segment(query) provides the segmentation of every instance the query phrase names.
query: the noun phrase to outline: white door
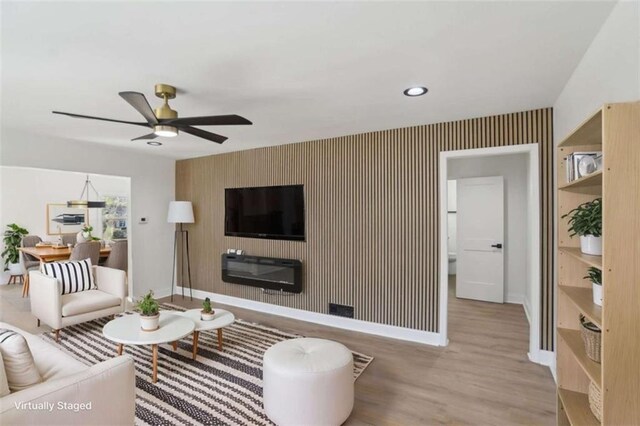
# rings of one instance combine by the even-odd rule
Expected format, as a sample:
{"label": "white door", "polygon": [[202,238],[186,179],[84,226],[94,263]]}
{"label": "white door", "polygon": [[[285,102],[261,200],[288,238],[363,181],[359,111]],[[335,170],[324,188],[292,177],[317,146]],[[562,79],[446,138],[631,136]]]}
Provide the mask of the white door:
{"label": "white door", "polygon": [[457,263],[456,296],[460,298],[465,298],[500,303],[504,303],[504,269],[503,265],[504,201],[503,176],[457,179]]}

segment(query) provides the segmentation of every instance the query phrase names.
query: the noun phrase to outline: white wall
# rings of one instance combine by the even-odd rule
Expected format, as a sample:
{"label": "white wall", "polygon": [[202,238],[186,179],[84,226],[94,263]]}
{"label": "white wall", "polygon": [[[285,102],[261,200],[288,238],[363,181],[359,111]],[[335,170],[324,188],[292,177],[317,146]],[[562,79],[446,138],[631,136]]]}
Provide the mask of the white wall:
{"label": "white wall", "polygon": [[640,1],[621,1],[616,5],[587,50],[553,106],[554,114],[554,137],[556,144],[604,103],[620,102],[640,100]]}
{"label": "white wall", "polygon": [[[51,203],[64,204],[71,199],[79,199],[87,175],[81,173],[21,167],[0,166],[0,193],[3,199],[11,202],[5,202],[0,205],[0,222],[2,226],[14,222],[28,230],[31,235],[38,235],[44,240],[54,241],[57,235],[47,234],[47,223],[46,206]],[[91,182],[101,195],[115,195],[130,198],[129,187],[130,178],[90,174]],[[102,218],[100,209],[89,209],[89,224],[94,227],[93,236],[101,237]]]}
{"label": "white wall", "polygon": [[448,160],[448,179],[495,176],[503,176],[505,188],[505,236],[504,247],[505,269],[505,301],[512,303],[524,303],[529,289],[527,264],[528,247],[528,158],[525,154],[516,154],[512,155],[501,155],[476,158],[461,158]]}
{"label": "white wall", "polygon": [[[0,165],[30,167],[131,177],[131,198],[130,213],[131,217],[129,233],[132,256],[132,273],[130,277],[134,295],[138,296],[151,289],[159,296],[170,295],[173,252],[173,225],[166,223],[166,217],[169,203],[175,197],[175,160],[164,157],[108,147],[99,144],[18,133],[3,128],[0,140]],[[148,224],[139,224],[139,217],[148,217]],[[0,197],[0,205],[13,200]],[[75,184],[72,190],[77,191]]]}

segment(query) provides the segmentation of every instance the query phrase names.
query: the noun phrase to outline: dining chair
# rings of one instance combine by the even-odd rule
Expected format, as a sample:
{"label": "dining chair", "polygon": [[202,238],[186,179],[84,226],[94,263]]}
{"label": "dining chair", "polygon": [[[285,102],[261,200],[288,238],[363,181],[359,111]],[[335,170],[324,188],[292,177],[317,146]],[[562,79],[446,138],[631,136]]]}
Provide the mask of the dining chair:
{"label": "dining chair", "polygon": [[69,260],[83,260],[89,258],[92,264],[97,266],[99,261],[101,244],[97,241],[90,241],[86,242],[82,242],[75,245],[72,250]]}
{"label": "dining chair", "polygon": [[[24,268],[25,274],[23,282],[23,287],[22,296],[25,297],[28,295],[29,287],[29,271],[38,269],[40,265],[40,260],[34,256],[21,252],[20,251],[21,261]],[[35,235],[27,235],[22,238],[21,247],[35,247],[39,243],[43,241],[39,236]]]}
{"label": "dining chair", "polygon": [[77,241],[77,234],[63,234],[62,237],[62,244],[65,246],[70,245],[68,244],[75,245]]}
{"label": "dining chair", "polygon": [[[23,261],[23,265],[26,271],[30,269],[38,268],[40,264],[39,259],[31,255],[21,252],[22,259]],[[35,235],[27,235],[22,238],[21,247],[35,247],[39,243],[43,241],[39,236]]]}
{"label": "dining chair", "polygon": [[116,269],[122,270],[127,274],[128,266],[128,240],[123,240],[111,243],[111,249],[110,253],[103,266]]}

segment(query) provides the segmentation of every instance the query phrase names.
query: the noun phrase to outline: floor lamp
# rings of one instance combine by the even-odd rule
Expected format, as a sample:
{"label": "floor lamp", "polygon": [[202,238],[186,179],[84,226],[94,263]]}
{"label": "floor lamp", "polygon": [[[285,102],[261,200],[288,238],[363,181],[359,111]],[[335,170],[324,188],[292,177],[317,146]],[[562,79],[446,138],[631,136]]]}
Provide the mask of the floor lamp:
{"label": "floor lamp", "polygon": [[[169,223],[176,223],[180,225],[174,235],[174,258],[172,280],[171,301],[173,301],[174,286],[176,279],[176,272],[178,252],[178,242],[180,239],[182,248],[181,257],[181,265],[180,272],[182,280],[186,256],[186,264],[188,281],[190,292],[190,298],[192,301],[192,287],[190,269],[189,246],[189,239],[188,230],[183,229],[183,223],[194,223],[194,219],[192,203],[187,201],[172,201],[169,206],[168,217],[167,219]],[[184,283],[181,281],[182,295],[184,300]]]}

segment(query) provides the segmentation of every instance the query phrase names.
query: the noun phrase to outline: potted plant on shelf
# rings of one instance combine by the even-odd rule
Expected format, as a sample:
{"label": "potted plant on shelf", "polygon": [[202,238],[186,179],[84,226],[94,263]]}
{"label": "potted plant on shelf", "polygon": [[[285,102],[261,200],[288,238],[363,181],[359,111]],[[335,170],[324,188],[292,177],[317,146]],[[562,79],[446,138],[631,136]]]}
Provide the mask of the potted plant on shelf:
{"label": "potted plant on shelf", "polygon": [[214,319],[215,312],[212,308],[210,298],[207,297],[203,302],[203,308],[201,311],[201,320],[204,321],[209,321]]}
{"label": "potted plant on shelf", "polygon": [[582,253],[593,255],[602,255],[602,199],[598,198],[582,204],[562,216],[562,218],[569,217],[568,223],[569,227],[570,237],[579,235],[581,248]]}
{"label": "potted plant on shelf", "polygon": [[588,279],[592,282],[593,296],[593,303],[599,306],[602,306],[603,295],[602,282],[602,274],[600,269],[591,266],[588,270],[588,275],[583,278]]}
{"label": "potted plant on shelf", "polygon": [[14,223],[8,225],[5,231],[3,240],[5,247],[1,254],[4,261],[4,271],[9,270],[11,275],[22,275],[23,273],[22,267],[20,260],[19,248],[22,242],[22,238],[28,234],[27,230]]}
{"label": "potted plant on shelf", "polygon": [[140,313],[140,317],[141,327],[143,331],[156,331],[159,327],[159,305],[157,301],[153,296],[153,292],[149,291],[144,297],[137,302],[136,308]]}

